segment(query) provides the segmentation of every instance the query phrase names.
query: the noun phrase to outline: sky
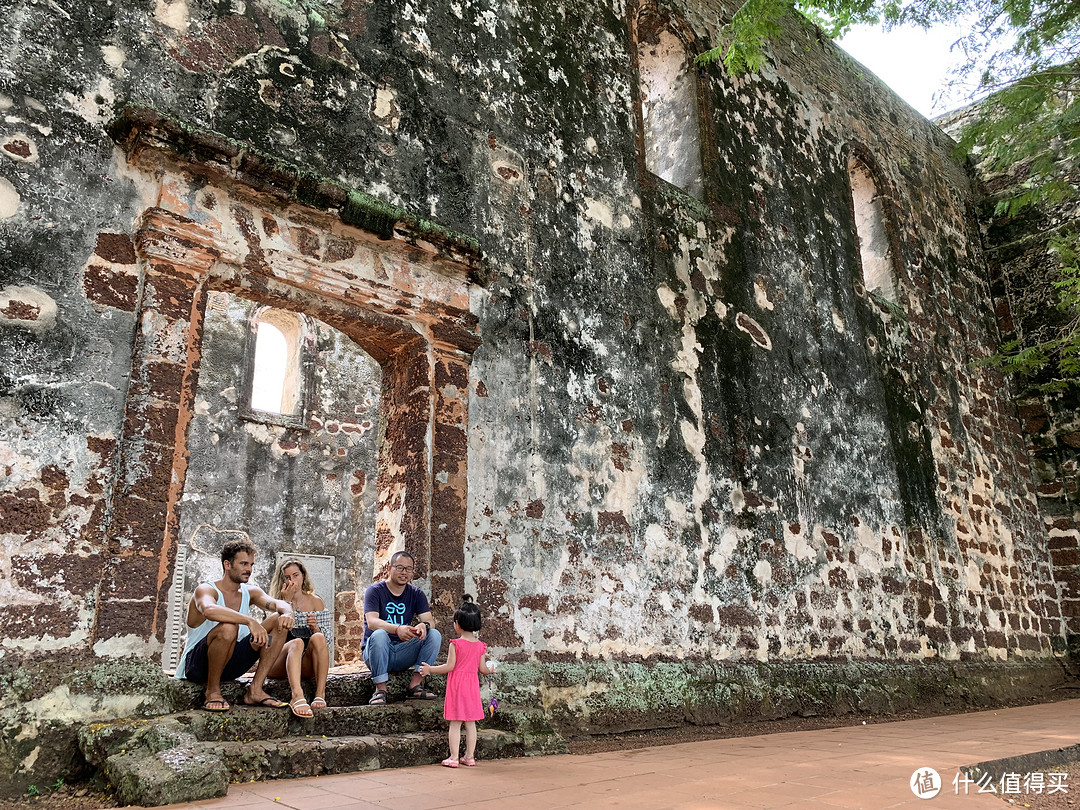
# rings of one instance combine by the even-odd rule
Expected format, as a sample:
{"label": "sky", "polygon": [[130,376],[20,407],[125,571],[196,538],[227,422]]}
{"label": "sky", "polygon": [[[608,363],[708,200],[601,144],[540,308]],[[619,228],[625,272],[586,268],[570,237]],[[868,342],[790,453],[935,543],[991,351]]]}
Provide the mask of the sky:
{"label": "sky", "polygon": [[955,93],[935,106],[933,102],[934,94],[945,84],[950,68],[960,61],[960,55],[950,52],[950,47],[964,32],[958,27],[944,26],[925,31],[919,28],[909,27],[883,32],[880,28],[871,26],[857,26],[838,42],[840,46],[879,77],[910,105],[928,117],[942,114],[963,106],[968,102],[962,93]]}

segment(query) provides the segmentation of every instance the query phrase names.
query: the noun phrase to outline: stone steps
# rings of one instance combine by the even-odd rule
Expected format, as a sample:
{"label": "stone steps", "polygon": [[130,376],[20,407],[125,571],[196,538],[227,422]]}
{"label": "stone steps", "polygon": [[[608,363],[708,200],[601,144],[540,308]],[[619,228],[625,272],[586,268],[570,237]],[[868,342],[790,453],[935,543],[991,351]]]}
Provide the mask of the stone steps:
{"label": "stone steps", "polygon": [[354,736],[383,735],[408,732],[437,731],[445,727],[441,701],[412,701],[379,707],[359,706],[329,707],[315,712],[315,716],[309,719],[297,718],[288,709],[236,708],[228,712],[216,713],[197,710],[170,715],[158,722],[174,724],[182,731],[192,734],[199,741],[240,741],[295,736]]}
{"label": "stone steps", "polygon": [[[312,776],[439,763],[447,754],[446,732],[416,732],[383,736],[305,737],[247,743],[233,742],[205,745],[221,754],[234,782],[258,781],[269,779]],[[480,730],[477,739],[477,758],[484,759],[524,756],[527,752],[521,736],[509,732],[496,730]]]}
{"label": "stone steps", "polygon": [[[123,803],[152,806],[224,796],[230,782],[310,776],[437,763],[447,756],[446,722],[442,717],[442,701],[408,700],[381,706],[366,706],[371,684],[340,681],[326,691],[330,706],[307,719],[297,718],[287,709],[239,706],[242,690],[233,685],[225,695],[234,707],[225,713],[190,710],[152,718],[132,718],[85,726],[80,733],[80,746],[89,765],[103,774]],[[565,749],[563,741],[540,710],[503,708],[479,725],[477,757],[483,759],[550,753]],[[179,705],[202,702],[190,684],[180,685]],[[342,701],[366,701],[359,705],[333,705]],[[391,697],[404,693],[391,682]],[[276,695],[279,687],[267,690]]]}

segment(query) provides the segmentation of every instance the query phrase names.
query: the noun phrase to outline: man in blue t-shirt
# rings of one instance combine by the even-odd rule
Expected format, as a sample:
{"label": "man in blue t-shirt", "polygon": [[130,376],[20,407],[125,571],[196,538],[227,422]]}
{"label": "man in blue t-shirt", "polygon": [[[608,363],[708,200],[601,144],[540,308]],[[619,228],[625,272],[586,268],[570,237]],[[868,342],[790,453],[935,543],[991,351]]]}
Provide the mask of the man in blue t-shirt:
{"label": "man in blue t-shirt", "polygon": [[389,579],[372,584],[365,590],[364,601],[365,633],[363,641],[363,658],[371,672],[375,690],[369,705],[385,705],[387,701],[386,685],[389,672],[413,667],[414,671],[407,693],[408,698],[434,700],[438,695],[422,686],[422,677],[419,671],[421,662],[436,660],[441,646],[441,632],[431,627],[433,619],[427,596],[418,588],[410,584],[415,572],[415,561],[410,553],[402,551],[391,555]]}

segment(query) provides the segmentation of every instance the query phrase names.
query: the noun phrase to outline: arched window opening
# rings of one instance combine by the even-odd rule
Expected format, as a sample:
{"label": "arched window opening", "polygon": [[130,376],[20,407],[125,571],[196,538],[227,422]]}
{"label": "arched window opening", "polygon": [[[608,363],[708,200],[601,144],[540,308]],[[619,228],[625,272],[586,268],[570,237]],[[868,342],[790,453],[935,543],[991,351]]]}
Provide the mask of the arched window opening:
{"label": "arched window opening", "polygon": [[878,189],[870,169],[858,158],[853,157],[849,162],[848,168],[855,226],[859,242],[860,259],[864,286],[868,292],[876,292],[891,302],[897,299],[894,264],[888,220]]}
{"label": "arched window opening", "polygon": [[279,329],[272,324],[264,321],[257,324],[254,366],[252,382],[251,407],[255,410],[280,414],[286,412],[283,404],[288,363],[288,349],[285,337]]}
{"label": "arched window opening", "polygon": [[703,188],[699,114],[695,72],[685,44],[669,27],[664,27],[654,14],[641,14],[638,25],[638,62],[645,165],[647,170],[699,199],[703,199]]}
{"label": "arched window opening", "polygon": [[302,325],[298,315],[282,310],[267,309],[256,315],[253,322],[254,349],[251,364],[249,404],[252,412],[290,417],[300,417],[304,398],[304,376],[302,368]]}

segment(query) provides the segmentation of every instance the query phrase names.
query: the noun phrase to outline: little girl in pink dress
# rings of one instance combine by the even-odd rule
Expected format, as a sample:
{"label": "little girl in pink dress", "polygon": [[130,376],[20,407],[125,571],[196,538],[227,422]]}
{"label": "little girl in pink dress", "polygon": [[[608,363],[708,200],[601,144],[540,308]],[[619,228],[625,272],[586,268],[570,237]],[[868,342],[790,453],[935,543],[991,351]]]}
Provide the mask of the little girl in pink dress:
{"label": "little girl in pink dress", "polygon": [[497,663],[487,660],[487,645],[477,639],[476,633],[481,627],[480,611],[470,595],[465,595],[461,605],[454,614],[454,628],[460,637],[451,641],[446,664],[435,667],[423,662],[419,672],[425,677],[429,674],[448,674],[445,694],[444,717],[450,722],[449,731],[450,757],[442,761],[443,766],[454,768],[459,766],[460,730],[463,721],[466,729],[466,752],[460,763],[466,766],[475,766],[476,722],[484,717],[478,673],[493,674]]}

